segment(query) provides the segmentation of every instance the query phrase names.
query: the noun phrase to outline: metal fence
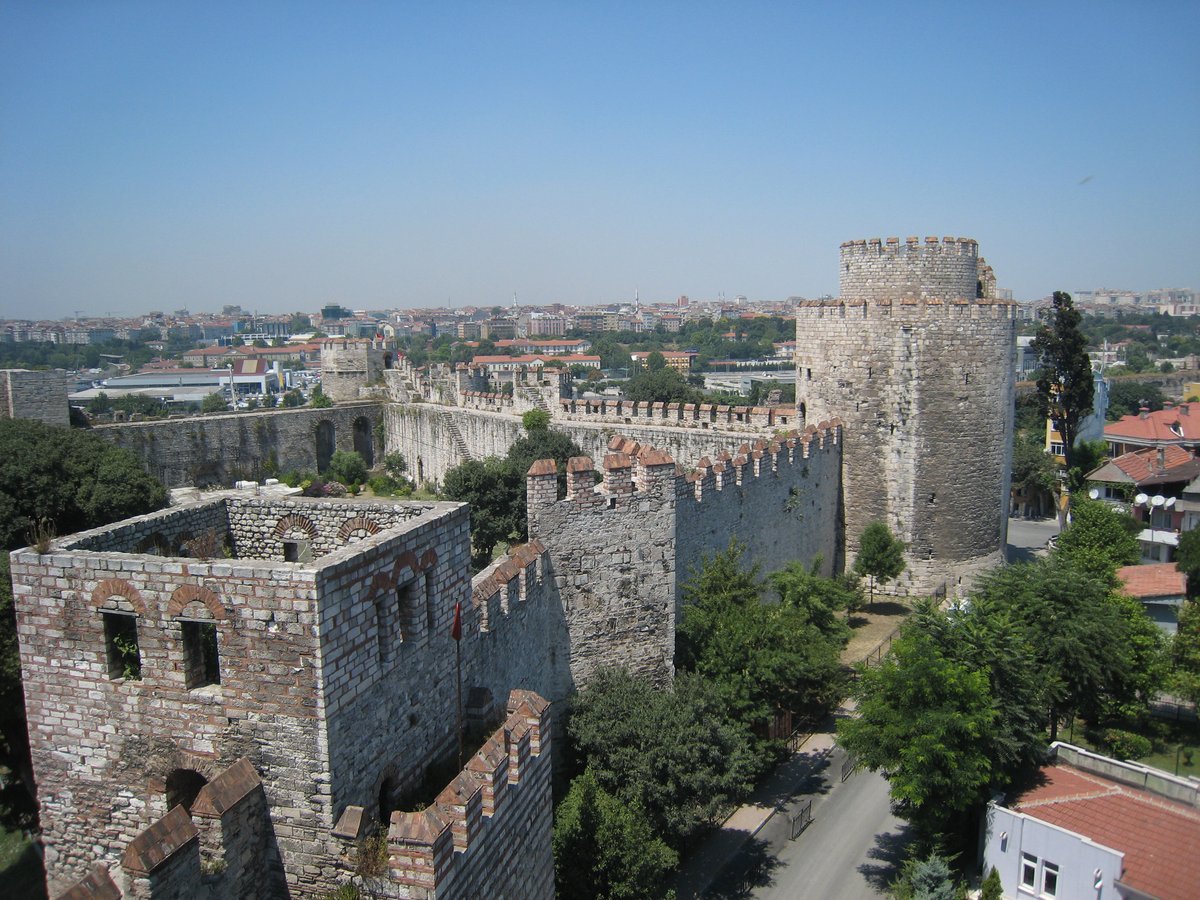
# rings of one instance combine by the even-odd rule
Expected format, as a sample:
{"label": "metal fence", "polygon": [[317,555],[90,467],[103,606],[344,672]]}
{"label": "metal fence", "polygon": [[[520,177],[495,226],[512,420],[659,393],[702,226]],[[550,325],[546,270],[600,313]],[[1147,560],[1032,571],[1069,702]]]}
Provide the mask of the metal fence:
{"label": "metal fence", "polygon": [[854,754],[848,754],[841,767],[841,780],[843,783],[859,768],[860,762],[858,756]]}
{"label": "metal fence", "polygon": [[789,840],[795,840],[812,821],[812,798],[805,798],[792,810],[787,813],[789,824]]}

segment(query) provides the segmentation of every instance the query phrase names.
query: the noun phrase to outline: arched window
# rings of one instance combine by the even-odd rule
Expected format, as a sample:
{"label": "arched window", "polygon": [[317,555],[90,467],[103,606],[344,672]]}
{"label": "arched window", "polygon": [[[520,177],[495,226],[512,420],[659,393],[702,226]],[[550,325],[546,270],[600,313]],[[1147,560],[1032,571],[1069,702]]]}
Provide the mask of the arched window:
{"label": "arched window", "polygon": [[166,778],[166,797],[168,811],[178,805],[182,805],[189,813],[200,791],[207,783],[207,779],[197,771],[189,769],[175,769]]}

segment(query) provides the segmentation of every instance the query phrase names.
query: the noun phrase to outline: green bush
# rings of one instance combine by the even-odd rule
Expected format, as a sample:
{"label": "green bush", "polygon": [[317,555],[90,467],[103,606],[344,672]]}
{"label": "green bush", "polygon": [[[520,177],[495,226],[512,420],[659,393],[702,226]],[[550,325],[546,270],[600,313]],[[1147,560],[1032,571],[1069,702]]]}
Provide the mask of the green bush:
{"label": "green bush", "polygon": [[412,484],[402,479],[394,478],[388,475],[379,475],[369,478],[368,485],[374,494],[381,497],[396,496],[404,497],[412,495],[413,489]]}
{"label": "green bush", "polygon": [[1118,729],[1107,729],[1103,736],[1105,745],[1109,748],[1111,755],[1116,758],[1126,760],[1136,760],[1151,754],[1153,748],[1150,739],[1138,734]]}
{"label": "green bush", "polygon": [[357,451],[348,451],[338,450],[332,455],[327,471],[328,475],[344,485],[357,485],[366,481],[368,474],[366,463]]}

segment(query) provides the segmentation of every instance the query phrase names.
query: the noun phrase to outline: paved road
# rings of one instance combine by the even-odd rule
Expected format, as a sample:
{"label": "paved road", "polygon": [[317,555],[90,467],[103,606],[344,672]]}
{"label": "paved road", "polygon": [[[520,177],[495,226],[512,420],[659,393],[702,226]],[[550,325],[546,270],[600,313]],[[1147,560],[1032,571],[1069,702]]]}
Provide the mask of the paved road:
{"label": "paved road", "polygon": [[886,779],[877,774],[861,769],[842,784],[840,775],[843,752],[839,748],[831,755],[828,767],[807,781],[800,795],[788,805],[789,812],[798,808],[800,797],[812,797],[812,822],[793,840],[789,840],[790,823],[787,815],[776,815],[750,842],[725,875],[704,895],[708,898],[759,898],[765,900],[801,900],[814,897],[823,900],[861,900],[887,896],[886,886],[893,878],[905,847],[905,825],[891,813]]}
{"label": "paved road", "polygon": [[1035,556],[1036,551],[1045,549],[1048,539],[1059,532],[1057,518],[1034,520],[1011,518],[1008,521],[1008,560],[1012,562],[1031,561]]}

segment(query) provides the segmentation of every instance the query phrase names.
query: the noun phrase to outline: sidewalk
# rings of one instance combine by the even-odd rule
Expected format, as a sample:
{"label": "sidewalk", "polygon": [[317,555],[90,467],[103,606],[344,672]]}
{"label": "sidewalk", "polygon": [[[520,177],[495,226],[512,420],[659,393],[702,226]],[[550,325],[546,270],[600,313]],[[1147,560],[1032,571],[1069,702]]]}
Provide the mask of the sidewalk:
{"label": "sidewalk", "polygon": [[[835,745],[835,734],[831,731],[814,733],[760,785],[755,789],[747,803],[736,810],[688,856],[676,877],[677,900],[692,900],[701,896],[735,858],[745,844],[758,833],[780,807],[788,801],[809,776],[815,772],[830,756]],[[838,718],[853,714],[853,704],[847,704],[838,710],[826,724],[830,725]]]}

